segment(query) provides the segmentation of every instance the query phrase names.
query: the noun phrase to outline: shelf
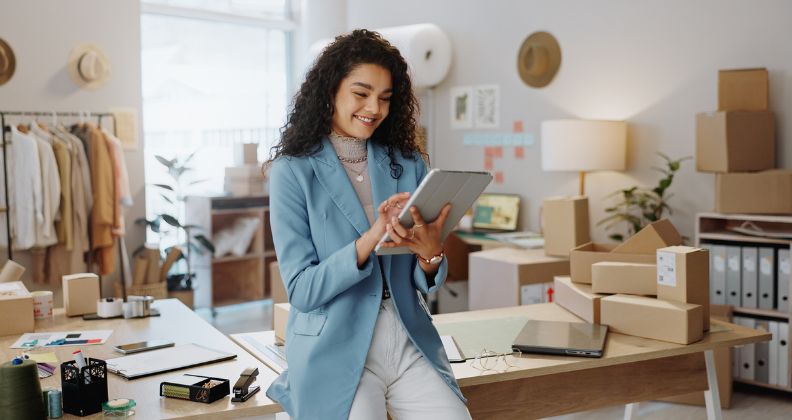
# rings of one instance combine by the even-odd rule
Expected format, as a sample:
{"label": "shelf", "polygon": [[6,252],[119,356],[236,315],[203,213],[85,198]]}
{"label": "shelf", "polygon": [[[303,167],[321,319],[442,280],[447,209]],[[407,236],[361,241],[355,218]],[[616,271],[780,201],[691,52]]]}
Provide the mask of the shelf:
{"label": "shelf", "polygon": [[736,307],[734,306],[732,310],[734,314],[751,315],[767,317],[785,320],[789,320],[789,314],[787,313],[774,310],[760,309],[756,308]]}
{"label": "shelf", "polygon": [[257,253],[246,254],[241,256],[226,256],[218,258],[213,258],[212,261],[214,263],[220,263],[233,262],[244,261],[252,259],[259,259],[269,255],[266,253],[259,252]]}
{"label": "shelf", "polygon": [[226,215],[245,214],[258,213],[266,209],[266,207],[247,207],[245,208],[241,208],[235,209],[231,208],[217,209],[212,209],[211,212],[212,215]]}
{"label": "shelf", "polygon": [[263,254],[264,257],[276,257],[276,251],[274,250],[266,250],[268,251],[264,251]]}
{"label": "shelf", "polygon": [[792,223],[792,216],[772,215],[748,214],[733,214],[711,213],[699,213],[696,215],[700,218],[730,220],[735,220],[754,221],[765,222]]}
{"label": "shelf", "polygon": [[736,382],[747,384],[760,387],[773,389],[790,393],[792,393],[792,388],[789,388],[776,385],[773,385],[761,382],[755,381],[739,378],[732,379]]}
{"label": "shelf", "polygon": [[746,242],[766,244],[776,244],[789,246],[792,241],[788,240],[755,236],[743,235],[731,232],[723,231],[725,232],[703,232],[698,235],[700,240],[736,241],[741,242]]}

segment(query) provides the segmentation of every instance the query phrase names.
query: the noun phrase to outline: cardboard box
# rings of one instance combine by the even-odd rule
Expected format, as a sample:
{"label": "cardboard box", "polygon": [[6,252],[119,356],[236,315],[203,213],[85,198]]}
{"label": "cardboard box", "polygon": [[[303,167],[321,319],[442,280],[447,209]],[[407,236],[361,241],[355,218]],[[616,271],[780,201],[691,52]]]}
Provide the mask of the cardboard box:
{"label": "cardboard box", "polygon": [[722,111],[738,110],[755,111],[763,111],[769,109],[769,100],[768,73],[766,68],[753,68],[751,69],[719,70],[718,95],[718,109]]}
{"label": "cardboard box", "polygon": [[0,283],[0,320],[0,336],[19,334],[29,332],[34,332],[34,319],[33,298],[22,282],[18,281]]}
{"label": "cardboard box", "polygon": [[271,296],[274,304],[281,303],[288,303],[288,297],[279,269],[279,265],[277,261],[274,261],[269,264],[269,270],[271,289]]}
{"label": "cardboard box", "polygon": [[606,296],[593,293],[590,285],[576,283],[572,282],[570,278],[565,276],[559,276],[554,279],[554,289],[553,301],[565,309],[586,321],[595,324],[600,324],[601,320],[600,311],[600,300]]}
{"label": "cardboard box", "polygon": [[235,166],[254,165],[258,163],[257,151],[258,149],[258,144],[254,143],[238,143],[234,145],[234,162]]}
{"label": "cardboard box", "polygon": [[683,242],[680,234],[668,219],[662,219],[648,225],[632,236],[628,238],[621,244],[615,247],[612,252],[626,254],[654,254],[658,248],[661,248],[674,245],[681,245]]}
{"label": "cardboard box", "polygon": [[[732,348],[718,348],[713,351],[714,355],[719,391],[721,406],[724,410],[730,408],[732,393],[732,377],[731,373],[732,365]],[[705,406],[704,392],[699,391],[672,397],[660,399],[663,401],[694,405]],[[732,307],[729,305],[711,305],[710,310],[712,319],[714,319],[725,322],[731,322],[731,311]]]}
{"label": "cardboard box", "polygon": [[569,275],[569,260],[545,255],[543,249],[533,249],[497,248],[489,250],[471,253],[469,259],[470,266],[468,283],[469,295],[469,309],[474,310],[515,306],[520,305],[521,289],[523,285],[551,282],[556,275]]}
{"label": "cardboard box", "polygon": [[285,343],[288,320],[290,308],[290,303],[278,303],[273,305],[273,328],[276,340],[279,343]]}
{"label": "cardboard box", "polygon": [[703,308],[699,305],[668,301],[648,297],[625,295],[618,294],[601,298],[601,323],[609,326],[610,331],[630,335],[682,344],[689,344],[700,340],[703,336]]}
{"label": "cardboard box", "polygon": [[542,211],[543,234],[545,242],[545,254],[551,256],[569,257],[570,251],[580,245],[590,241],[589,213],[588,208],[588,199],[582,195],[573,197],[552,197],[544,200]]}
{"label": "cardboard box", "polygon": [[612,252],[615,246],[608,244],[599,244],[590,242],[574,249],[570,254],[570,270],[572,282],[580,283],[591,284],[591,266],[596,263],[606,261],[621,262],[640,263],[651,264],[655,263],[656,258],[654,251],[650,254],[634,254],[620,253]]}
{"label": "cardboard box", "polygon": [[65,310],[67,316],[75,316],[97,312],[97,302],[100,298],[99,279],[98,275],[91,273],[79,273],[75,274],[62,276],[63,299]]}
{"label": "cardboard box", "polygon": [[716,183],[715,200],[715,211],[722,213],[748,213],[787,214],[792,213],[792,170],[772,170],[756,173],[717,174],[715,178]]}
{"label": "cardboard box", "polygon": [[225,191],[234,196],[244,196],[265,194],[267,190],[266,177],[262,171],[262,166],[254,163],[250,165],[234,166],[225,168],[224,187]]}
{"label": "cardboard box", "polygon": [[775,168],[776,153],[775,138],[775,123],[773,113],[768,111],[723,111],[711,113],[700,113],[696,115],[696,170],[704,172],[733,172],[765,170]]}
{"label": "cardboard box", "polygon": [[617,294],[615,293],[650,296],[655,296],[657,293],[657,276],[655,264],[645,264],[618,262],[600,262],[592,265],[592,291],[596,293]]}
{"label": "cardboard box", "polygon": [[686,246],[673,246],[657,250],[657,295],[658,299],[701,305],[703,309],[703,321],[704,331],[708,331],[710,327],[709,312],[710,303],[709,298],[709,251],[705,249]]}

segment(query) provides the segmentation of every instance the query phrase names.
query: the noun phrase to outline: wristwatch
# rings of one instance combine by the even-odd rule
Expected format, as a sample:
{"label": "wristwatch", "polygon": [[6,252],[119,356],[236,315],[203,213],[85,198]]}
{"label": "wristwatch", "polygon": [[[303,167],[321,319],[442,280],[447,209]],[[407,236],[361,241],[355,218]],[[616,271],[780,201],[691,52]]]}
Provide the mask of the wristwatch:
{"label": "wristwatch", "polygon": [[416,255],[416,256],[419,260],[420,261],[427,264],[434,265],[439,264],[442,260],[444,256],[444,252],[441,251],[439,254],[435,255],[428,259],[426,259],[421,256],[417,254]]}

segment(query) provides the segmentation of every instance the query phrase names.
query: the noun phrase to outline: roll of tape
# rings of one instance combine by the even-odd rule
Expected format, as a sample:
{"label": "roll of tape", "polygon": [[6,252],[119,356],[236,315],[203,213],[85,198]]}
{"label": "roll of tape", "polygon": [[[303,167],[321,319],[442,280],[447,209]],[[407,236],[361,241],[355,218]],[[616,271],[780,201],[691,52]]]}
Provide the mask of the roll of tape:
{"label": "roll of tape", "polygon": [[121,299],[113,298],[102,298],[97,301],[97,315],[104,318],[117,317],[123,315],[123,302]]}
{"label": "roll of tape", "polygon": [[33,299],[33,305],[34,319],[43,319],[52,318],[53,314],[53,291],[34,291],[30,293]]}

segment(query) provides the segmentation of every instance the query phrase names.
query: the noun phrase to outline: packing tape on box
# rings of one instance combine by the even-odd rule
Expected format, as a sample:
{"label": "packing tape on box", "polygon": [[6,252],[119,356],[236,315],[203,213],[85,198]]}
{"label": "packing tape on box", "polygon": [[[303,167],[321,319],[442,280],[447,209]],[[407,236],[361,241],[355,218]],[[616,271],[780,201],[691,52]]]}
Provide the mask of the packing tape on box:
{"label": "packing tape on box", "polygon": [[32,291],[31,295],[33,299],[34,319],[45,319],[53,317],[53,291]]}
{"label": "packing tape on box", "polygon": [[104,318],[109,318],[121,316],[123,313],[123,300],[116,298],[102,298],[97,301],[97,316]]}

